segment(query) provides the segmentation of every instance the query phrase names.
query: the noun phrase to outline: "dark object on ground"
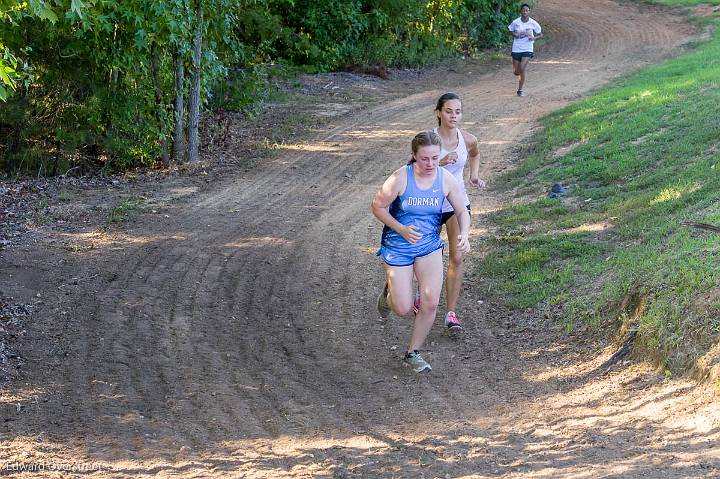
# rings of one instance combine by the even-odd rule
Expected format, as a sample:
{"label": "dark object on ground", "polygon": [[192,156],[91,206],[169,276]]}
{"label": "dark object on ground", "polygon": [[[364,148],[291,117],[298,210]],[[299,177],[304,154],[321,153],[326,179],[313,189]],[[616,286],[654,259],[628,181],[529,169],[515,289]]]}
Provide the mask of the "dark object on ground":
{"label": "dark object on ground", "polygon": [[607,360],[601,365],[599,369],[604,369],[606,373],[610,367],[622,359],[629,354],[632,349],[635,340],[638,332],[637,328],[629,331],[629,332],[625,340],[620,348]]}
{"label": "dark object on ground", "polygon": [[346,69],[350,72],[358,74],[363,74],[376,76],[382,79],[387,80],[389,79],[389,73],[384,65],[351,65]]}
{"label": "dark object on ground", "polygon": [[565,187],[560,183],[554,183],[548,195],[549,198],[559,198],[563,197],[567,194],[568,190],[566,187]]}
{"label": "dark object on ground", "polygon": [[708,230],[716,233],[720,233],[720,227],[718,226],[708,224],[704,223],[684,222],[680,223],[685,226],[687,226],[695,228]]}

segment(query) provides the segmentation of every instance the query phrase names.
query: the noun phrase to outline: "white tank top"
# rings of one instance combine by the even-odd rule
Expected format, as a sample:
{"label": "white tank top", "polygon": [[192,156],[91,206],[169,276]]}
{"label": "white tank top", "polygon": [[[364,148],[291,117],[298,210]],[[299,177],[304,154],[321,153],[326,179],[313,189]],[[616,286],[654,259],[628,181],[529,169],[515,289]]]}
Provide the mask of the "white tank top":
{"label": "white tank top", "polygon": [[[457,128],[458,141],[455,150],[448,150],[442,144],[441,146],[440,159],[444,157],[449,153],[454,151],[457,155],[457,159],[455,163],[445,165],[444,168],[454,176],[460,185],[460,190],[466,206],[470,204],[469,198],[465,186],[463,174],[464,168],[467,162],[468,157],[468,153],[464,138],[459,128]],[[453,211],[453,207],[446,198],[443,204],[442,212],[449,212]],[[433,132],[438,133],[438,128],[433,128]]]}

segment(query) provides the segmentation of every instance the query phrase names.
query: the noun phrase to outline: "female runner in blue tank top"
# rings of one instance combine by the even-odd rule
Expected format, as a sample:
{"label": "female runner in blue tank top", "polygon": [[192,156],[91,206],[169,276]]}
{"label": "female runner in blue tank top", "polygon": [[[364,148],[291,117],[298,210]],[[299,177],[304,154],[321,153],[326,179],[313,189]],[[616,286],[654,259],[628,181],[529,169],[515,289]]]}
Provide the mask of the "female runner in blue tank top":
{"label": "female runner in blue tank top", "polygon": [[377,254],[384,260],[386,275],[385,287],[378,300],[378,311],[382,317],[387,317],[391,309],[397,316],[405,316],[413,307],[413,276],[417,278],[421,301],[420,307],[415,316],[408,348],[404,358],[416,372],[426,372],[432,369],[419,352],[433,326],[443,282],[442,250],[444,245],[440,237],[442,207],[446,197],[455,209],[460,232],[456,237],[448,240],[457,242],[457,248],[464,253],[469,251],[468,233],[470,220],[457,180],[443,168],[439,166],[441,139],[435,132],[421,132],[412,141],[412,157],[411,162],[395,171],[384,183],[373,199],[372,212],[384,225],[380,249]]}

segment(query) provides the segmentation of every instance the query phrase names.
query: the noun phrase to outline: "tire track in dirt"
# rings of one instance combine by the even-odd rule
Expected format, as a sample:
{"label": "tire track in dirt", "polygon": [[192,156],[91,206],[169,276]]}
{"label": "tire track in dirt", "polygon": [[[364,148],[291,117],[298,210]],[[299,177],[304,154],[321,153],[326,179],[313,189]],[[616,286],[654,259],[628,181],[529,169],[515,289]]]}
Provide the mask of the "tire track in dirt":
{"label": "tire track in dirt", "polygon": [[[14,419],[13,433],[0,450],[18,458],[23,449],[43,461],[81,460],[105,465],[110,470],[95,477],[150,476],[203,477],[259,477],[329,475],[374,476],[468,474],[525,476],[545,470],[546,463],[522,463],[529,446],[518,431],[538,412],[538,402],[574,388],[558,380],[533,380],[566,355],[563,349],[551,354],[548,335],[536,329],[514,330],[503,313],[476,304],[482,282],[470,276],[462,301],[468,334],[452,340],[435,329],[428,341],[428,355],[436,369],[431,377],[414,377],[398,361],[410,327],[405,320],[377,321],[373,302],[382,281],[382,269],[374,255],[381,228],[368,211],[370,199],[382,180],[407,158],[411,134],[433,125],[433,101],[447,88],[463,94],[468,130],[479,134],[486,178],[514,164],[513,145],[529,136],[536,118],[639,64],[637,59],[656,60],[672,53],[692,32],[681,20],[655,9],[601,0],[593,3],[546,1],[534,13],[553,40],[542,47],[528,74],[528,98],[517,99],[508,60],[467,82],[400,98],[361,112],[305,145],[284,151],[280,159],[194,199],[197,203],[167,220],[139,221],[128,234],[138,242],[103,257],[118,277],[94,297],[78,298],[78,316],[88,318],[62,371],[61,403]],[[489,192],[472,193],[475,226],[483,227],[482,213],[508,201]],[[534,438],[539,449],[548,452],[559,435]],[[583,462],[579,456],[554,477],[570,477]],[[42,446],[30,439],[41,430],[48,439]],[[49,418],[60,413],[66,418],[53,427]]]}

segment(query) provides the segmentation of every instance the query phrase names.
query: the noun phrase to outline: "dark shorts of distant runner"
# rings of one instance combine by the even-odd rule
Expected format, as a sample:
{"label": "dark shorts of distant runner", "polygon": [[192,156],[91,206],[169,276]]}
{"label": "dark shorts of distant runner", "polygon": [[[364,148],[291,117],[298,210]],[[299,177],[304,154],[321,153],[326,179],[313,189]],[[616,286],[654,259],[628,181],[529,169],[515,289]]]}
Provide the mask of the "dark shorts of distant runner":
{"label": "dark shorts of distant runner", "polygon": [[534,53],[532,52],[512,52],[511,55],[513,60],[520,61],[525,57],[534,58]]}
{"label": "dark shorts of distant runner", "polygon": [[[454,216],[455,212],[453,211],[449,211],[447,212],[443,212],[441,218],[441,225],[444,225],[450,218]],[[471,212],[470,205],[466,205],[468,212]]]}

